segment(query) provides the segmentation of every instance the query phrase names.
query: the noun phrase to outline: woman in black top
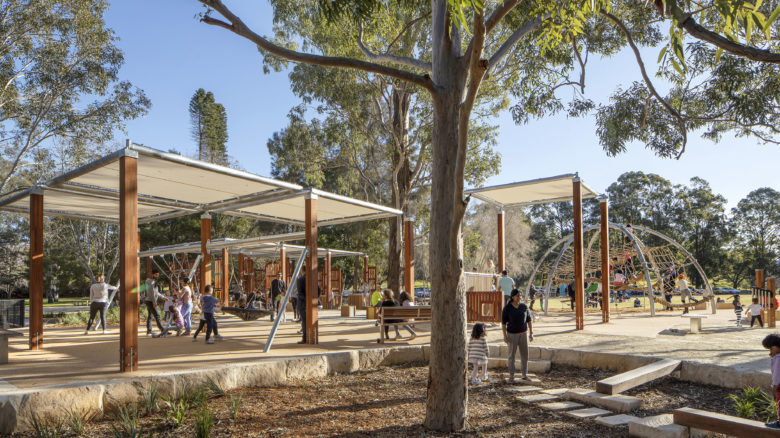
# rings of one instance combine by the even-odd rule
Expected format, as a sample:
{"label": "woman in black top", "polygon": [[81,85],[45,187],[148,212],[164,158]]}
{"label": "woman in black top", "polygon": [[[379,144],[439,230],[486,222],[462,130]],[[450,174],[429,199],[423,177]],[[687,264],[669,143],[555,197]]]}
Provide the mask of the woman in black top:
{"label": "woman in black top", "polygon": [[532,318],[531,313],[527,306],[520,301],[520,292],[516,289],[512,289],[510,296],[510,300],[503,309],[502,316],[502,329],[504,337],[504,341],[508,344],[508,356],[507,363],[509,374],[509,381],[513,382],[515,371],[515,350],[519,348],[521,363],[521,374],[523,380],[530,380],[527,375],[527,366],[529,353],[528,342],[533,340]]}

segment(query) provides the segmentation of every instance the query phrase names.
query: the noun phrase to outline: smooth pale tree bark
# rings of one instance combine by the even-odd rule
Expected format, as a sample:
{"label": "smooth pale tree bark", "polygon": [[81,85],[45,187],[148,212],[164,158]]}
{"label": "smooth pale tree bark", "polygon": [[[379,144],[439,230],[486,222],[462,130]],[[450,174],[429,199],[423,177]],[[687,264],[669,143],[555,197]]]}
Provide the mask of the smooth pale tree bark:
{"label": "smooth pale tree bark", "polygon": [[486,34],[497,27],[503,18],[518,5],[519,0],[504,0],[486,20],[481,9],[474,12],[471,39],[465,52],[461,50],[460,26],[451,22],[446,0],[431,0],[431,73],[423,75],[376,63],[356,59],[297,52],[274,44],[254,32],[220,0],[198,0],[222,16],[226,21],[210,16],[211,10],[203,16],[202,22],[224,28],[250,41],[266,52],[288,60],[324,66],[356,69],[384,75],[420,86],[431,94],[433,103],[431,218],[429,253],[431,268],[432,306],[431,356],[429,370],[425,426],[431,429],[448,432],[463,429],[467,415],[466,350],[466,308],[465,289],[460,280],[462,271],[462,244],[460,229],[466,207],[463,191],[469,120],[479,88],[490,65],[499,63],[515,44],[539,26],[543,19],[536,18],[516,29],[489,59],[482,59]]}

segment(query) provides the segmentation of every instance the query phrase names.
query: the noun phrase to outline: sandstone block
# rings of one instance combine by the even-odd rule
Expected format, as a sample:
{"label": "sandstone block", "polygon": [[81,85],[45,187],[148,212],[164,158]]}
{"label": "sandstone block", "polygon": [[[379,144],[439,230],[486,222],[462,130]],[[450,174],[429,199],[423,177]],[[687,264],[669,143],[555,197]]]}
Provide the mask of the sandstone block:
{"label": "sandstone block", "polygon": [[672,414],[664,414],[656,416],[643,418],[636,421],[631,421],[628,423],[629,427],[629,436],[633,437],[648,438],[688,438],[688,428],[680,425],[673,424]]}
{"label": "sandstone block", "polygon": [[518,396],[516,400],[526,403],[530,403],[547,402],[554,401],[558,400],[558,397],[546,394],[533,394],[529,395]]}
{"label": "sandstone block", "polygon": [[558,402],[544,403],[539,405],[542,408],[555,411],[561,411],[566,410],[583,408],[584,405],[576,402],[564,401],[560,401]]}
{"label": "sandstone block", "polygon": [[308,356],[303,356],[286,359],[287,363],[287,369],[286,374],[287,380],[302,379],[311,379],[325,377],[328,373],[328,363],[323,355],[310,355]]}
{"label": "sandstone block", "polygon": [[630,421],[637,421],[640,419],[635,416],[623,414],[618,414],[620,415],[609,416],[598,418],[595,422],[609,427],[616,427],[623,426],[627,425]]}
{"label": "sandstone block", "polygon": [[566,415],[581,419],[598,417],[608,415],[609,415],[613,412],[598,408],[587,408],[571,411],[564,412]]}
{"label": "sandstone block", "polygon": [[357,351],[343,351],[339,352],[329,353],[325,354],[328,366],[328,374],[341,373],[351,373],[357,371],[359,368],[359,355]]}

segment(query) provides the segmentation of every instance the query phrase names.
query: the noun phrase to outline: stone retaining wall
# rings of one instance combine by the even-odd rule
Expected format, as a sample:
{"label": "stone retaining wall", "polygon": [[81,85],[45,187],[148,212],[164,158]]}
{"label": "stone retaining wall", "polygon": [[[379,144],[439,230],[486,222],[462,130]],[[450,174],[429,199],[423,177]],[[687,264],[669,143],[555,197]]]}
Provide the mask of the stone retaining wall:
{"label": "stone retaining wall", "polygon": [[[210,378],[226,391],[241,387],[266,386],[279,385],[291,380],[322,378],[331,374],[369,370],[384,366],[428,361],[430,350],[429,346],[401,346],[403,347],[367,349],[270,359],[240,363],[232,363],[213,367],[122,379],[16,390],[0,394],[0,435],[27,429],[29,416],[32,411],[42,418],[65,418],[69,412],[98,417],[114,412],[121,406],[131,403],[142,403],[144,391],[154,384],[161,394],[179,394],[206,384]],[[603,369],[622,372],[659,360],[659,358],[539,347],[530,347],[530,359],[550,360],[554,364]],[[743,372],[734,368],[684,361],[678,377],[683,380],[732,388],[740,388],[747,385],[758,386],[766,390],[771,385],[769,372]],[[506,356],[506,345],[490,345],[490,357]]]}

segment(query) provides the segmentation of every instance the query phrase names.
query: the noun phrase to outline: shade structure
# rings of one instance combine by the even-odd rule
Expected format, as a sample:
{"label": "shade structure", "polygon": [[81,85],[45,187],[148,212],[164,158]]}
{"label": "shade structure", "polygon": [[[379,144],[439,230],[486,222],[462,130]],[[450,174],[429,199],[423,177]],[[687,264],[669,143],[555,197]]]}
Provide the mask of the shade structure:
{"label": "shade structure", "polygon": [[[544,203],[570,201],[573,199],[572,188],[572,182],[577,176],[576,172],[556,176],[487,187],[464,190],[464,193],[482,201],[502,208],[519,207]],[[594,198],[600,195],[581,182],[582,199]]]}
{"label": "shade structure", "polygon": [[[278,258],[282,243],[288,257],[299,258],[306,246],[278,242],[290,240],[301,240],[292,238],[284,239],[282,237],[303,233],[290,233],[286,235],[280,235],[275,239],[276,236],[272,235],[256,239],[255,243],[247,239],[213,239],[206,245],[210,253],[215,254],[221,253],[222,248],[228,248],[230,256],[240,254],[248,257],[265,258]],[[193,254],[201,254],[201,242],[189,242],[180,244],[157,247],[140,252],[138,257],[178,254],[186,253]],[[334,257],[365,256],[363,252],[326,248],[318,248],[318,257],[324,257],[329,253]],[[276,244],[270,241],[277,240]]]}
{"label": "shade structure", "polygon": [[119,159],[124,156],[136,157],[138,164],[138,220],[140,224],[192,214],[210,212],[294,225],[304,225],[304,197],[311,192],[319,197],[318,224],[322,226],[388,217],[402,214],[399,210],[285,182],[230,168],[187,158],[183,156],[128,142],[126,147],[72,171],[49,180],[39,186],[17,191],[0,198],[0,210],[28,213],[30,192],[43,189],[45,215],[110,222],[119,222]]}

